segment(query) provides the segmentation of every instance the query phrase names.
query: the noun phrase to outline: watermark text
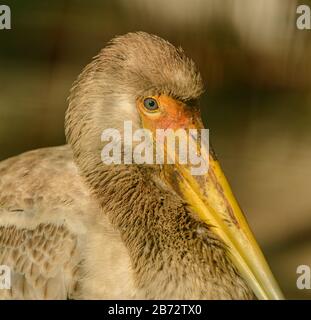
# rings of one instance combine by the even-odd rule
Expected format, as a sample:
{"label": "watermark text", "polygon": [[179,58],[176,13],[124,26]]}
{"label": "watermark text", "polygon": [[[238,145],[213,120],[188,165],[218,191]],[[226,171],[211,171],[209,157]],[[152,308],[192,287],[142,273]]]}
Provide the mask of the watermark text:
{"label": "watermark text", "polygon": [[11,29],[11,11],[9,6],[5,5],[0,5],[0,30],[7,30]]}
{"label": "watermark text", "polygon": [[297,28],[300,30],[310,30],[311,28],[311,10],[309,6],[307,5],[299,5],[297,8],[296,12],[298,16],[296,23]]}

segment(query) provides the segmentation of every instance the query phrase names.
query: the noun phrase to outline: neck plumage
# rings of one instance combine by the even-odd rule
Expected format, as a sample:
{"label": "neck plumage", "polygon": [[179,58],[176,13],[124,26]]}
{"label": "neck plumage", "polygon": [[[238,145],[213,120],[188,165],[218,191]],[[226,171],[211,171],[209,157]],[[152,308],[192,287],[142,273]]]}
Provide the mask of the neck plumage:
{"label": "neck plumage", "polygon": [[181,199],[175,194],[160,187],[153,179],[153,170],[140,166],[130,165],[132,166],[120,165],[108,166],[93,162],[93,169],[83,173],[112,224],[120,231],[123,241],[129,252],[131,258],[136,284],[143,297],[153,299],[235,299],[253,298],[253,295],[234,268],[221,241],[216,237],[207,225],[197,220]]}

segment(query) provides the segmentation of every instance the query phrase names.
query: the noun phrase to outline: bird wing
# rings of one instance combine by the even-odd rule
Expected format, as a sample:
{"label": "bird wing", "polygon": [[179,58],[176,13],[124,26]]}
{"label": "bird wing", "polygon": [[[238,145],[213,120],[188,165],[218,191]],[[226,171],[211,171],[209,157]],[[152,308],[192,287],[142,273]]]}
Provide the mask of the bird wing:
{"label": "bird wing", "polygon": [[4,270],[9,270],[11,283],[10,289],[0,289],[0,299],[62,299],[73,298],[78,294],[82,260],[81,250],[86,232],[86,211],[90,210],[89,206],[90,198],[87,189],[82,182],[73,163],[71,153],[67,146],[33,151],[4,161],[0,163],[0,286],[4,284]]}
{"label": "bird wing", "polygon": [[77,277],[79,270],[79,257],[77,236],[69,232],[67,226],[48,223],[43,223],[33,228],[19,228],[14,225],[0,226],[0,264],[9,268],[10,283],[9,288],[0,290],[0,297],[5,299],[9,298],[14,299],[65,299],[72,296],[77,288]]}

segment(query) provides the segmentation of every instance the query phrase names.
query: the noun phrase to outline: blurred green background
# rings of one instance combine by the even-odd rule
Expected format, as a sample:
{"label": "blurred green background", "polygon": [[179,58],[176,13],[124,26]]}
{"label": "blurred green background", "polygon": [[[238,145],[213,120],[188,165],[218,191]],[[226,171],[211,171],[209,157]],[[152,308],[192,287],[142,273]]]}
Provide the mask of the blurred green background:
{"label": "blurred green background", "polygon": [[311,31],[301,31],[296,28],[296,9],[298,2],[311,5],[311,1],[277,0],[144,0],[89,1],[69,0],[47,1],[42,0],[14,1],[5,0],[3,4],[10,5],[12,13],[12,30],[0,31],[0,160],[34,148],[57,145],[65,143],[63,127],[66,100],[71,85],[81,70],[113,36],[135,31],[142,30],[162,36],[176,45],[181,45],[196,62],[203,75],[207,90],[202,102],[204,118],[210,130],[210,136],[219,158],[255,234],[266,255],[277,278],[287,298],[311,299],[311,290],[297,290],[296,285],[296,268],[302,264],[311,266],[311,60]]}

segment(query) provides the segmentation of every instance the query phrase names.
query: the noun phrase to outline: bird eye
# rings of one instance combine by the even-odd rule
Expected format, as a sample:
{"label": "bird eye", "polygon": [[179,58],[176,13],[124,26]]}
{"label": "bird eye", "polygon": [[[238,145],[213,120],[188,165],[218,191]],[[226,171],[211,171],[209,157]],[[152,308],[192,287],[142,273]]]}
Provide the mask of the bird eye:
{"label": "bird eye", "polygon": [[146,98],[144,101],[144,107],[149,111],[154,111],[158,109],[159,107],[157,101],[153,98]]}

